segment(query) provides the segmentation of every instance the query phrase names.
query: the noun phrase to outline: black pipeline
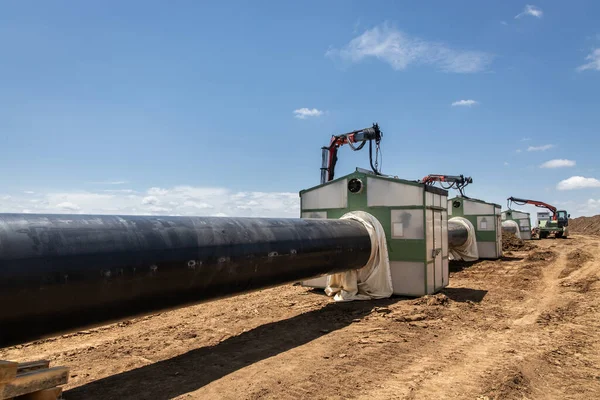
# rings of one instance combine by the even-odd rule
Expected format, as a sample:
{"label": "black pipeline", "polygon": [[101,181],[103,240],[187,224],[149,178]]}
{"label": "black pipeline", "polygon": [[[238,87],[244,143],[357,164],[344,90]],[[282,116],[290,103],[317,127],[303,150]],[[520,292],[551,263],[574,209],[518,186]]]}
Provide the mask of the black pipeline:
{"label": "black pipeline", "polygon": [[517,223],[512,224],[510,223],[503,223],[502,226],[502,232],[506,232],[508,233],[515,234],[515,236],[518,232],[518,227]]}
{"label": "black pipeline", "polygon": [[348,220],[134,216],[4,214],[0,214],[0,347],[127,318],[306,279],[318,276],[362,267],[368,260],[371,250],[369,234],[360,222]]}
{"label": "black pipeline", "polygon": [[448,243],[450,248],[462,246],[467,240],[469,234],[467,228],[462,224],[456,221],[448,220]]}

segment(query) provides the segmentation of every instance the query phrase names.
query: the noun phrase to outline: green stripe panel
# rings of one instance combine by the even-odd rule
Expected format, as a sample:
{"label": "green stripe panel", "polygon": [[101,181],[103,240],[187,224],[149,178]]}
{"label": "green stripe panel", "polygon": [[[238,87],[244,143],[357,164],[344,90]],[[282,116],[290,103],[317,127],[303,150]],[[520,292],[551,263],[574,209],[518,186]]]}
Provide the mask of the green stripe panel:
{"label": "green stripe panel", "polygon": [[403,240],[395,239],[388,242],[388,248],[390,261],[407,261],[426,262],[426,240]]}
{"label": "green stripe panel", "polygon": [[477,231],[476,233],[476,237],[477,241],[490,242],[495,242],[496,240],[496,232],[494,231]]}

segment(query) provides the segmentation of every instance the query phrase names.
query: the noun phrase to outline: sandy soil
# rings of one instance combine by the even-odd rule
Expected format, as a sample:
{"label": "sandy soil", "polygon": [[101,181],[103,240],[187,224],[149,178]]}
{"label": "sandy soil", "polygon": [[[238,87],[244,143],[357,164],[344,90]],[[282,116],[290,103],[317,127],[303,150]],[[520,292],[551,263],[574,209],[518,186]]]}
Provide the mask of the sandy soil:
{"label": "sandy soil", "polygon": [[570,234],[580,234],[589,235],[600,236],[600,215],[589,217],[580,217],[573,219],[569,219],[569,226]]}
{"label": "sandy soil", "polygon": [[534,241],[531,249],[508,252],[503,260],[453,265],[450,287],[437,295],[416,299],[396,298],[378,301],[335,304],[326,296],[298,286],[286,286],[155,315],[61,337],[0,350],[0,358],[21,361],[48,357],[53,364],[71,367],[71,377],[64,396],[67,400],[84,399],[198,399],[203,398],[242,399],[295,399],[299,398],[336,399],[433,399],[448,398],[481,399],[588,399],[600,397],[600,238],[574,235],[568,239]]}

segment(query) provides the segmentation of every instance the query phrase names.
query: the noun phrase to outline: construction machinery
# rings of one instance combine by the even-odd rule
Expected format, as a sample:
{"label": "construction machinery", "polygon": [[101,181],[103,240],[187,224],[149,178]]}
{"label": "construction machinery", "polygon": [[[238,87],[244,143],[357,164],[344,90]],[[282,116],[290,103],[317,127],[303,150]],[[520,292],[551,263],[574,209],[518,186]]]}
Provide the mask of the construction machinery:
{"label": "construction machinery", "polygon": [[[322,147],[321,185],[334,179],[335,173],[335,168],[337,161],[337,155],[339,147],[347,143],[353,151],[361,150],[368,141],[369,145],[369,160],[372,171],[377,175],[381,175],[379,163],[380,147],[380,142],[383,135],[377,123],[373,123],[372,127],[357,130],[342,134],[332,136],[329,146]],[[375,159],[373,159],[373,142],[375,142]]]}
{"label": "construction machinery", "polygon": [[515,210],[506,210],[502,212],[502,228],[503,232],[510,233],[514,235],[518,238],[528,240],[532,239],[532,228],[531,223],[530,214],[526,212]]}
{"label": "construction machinery", "polygon": [[501,215],[501,206],[497,204],[483,201],[478,199],[457,196],[448,200],[448,220],[449,228],[452,221],[461,220],[468,220],[474,229],[475,235],[476,246],[478,250],[478,258],[491,259],[496,259],[502,256],[502,238]]}
{"label": "construction machinery", "polygon": [[559,210],[554,206],[544,202],[535,200],[510,197],[507,200],[507,207],[511,209],[512,204],[523,205],[532,205],[549,210],[549,212],[540,212],[537,214],[538,224],[536,228],[534,228],[532,233],[542,239],[552,236],[556,238],[562,238],[566,239],[568,236],[568,220],[570,217],[566,210]]}
{"label": "construction machinery", "polygon": [[[445,190],[454,189],[458,191],[458,195],[448,200],[448,219],[449,243],[452,259],[469,261],[473,261],[480,258],[496,259],[502,256],[500,209],[499,205],[468,197],[465,193],[465,189],[468,185],[473,183],[472,177],[460,175],[429,174],[417,182],[432,186],[437,183]],[[466,228],[465,236],[461,236],[460,243],[451,241],[450,239],[454,230],[459,229],[463,230]],[[466,233],[468,233],[468,241]]]}
{"label": "construction machinery", "polygon": [[439,181],[441,187],[446,190],[453,189],[457,189],[462,197],[467,197],[464,192],[464,188],[469,184],[473,183],[473,179],[470,177],[466,177],[463,175],[453,176],[455,175],[443,175],[431,174],[423,178],[418,182],[428,185],[433,185]]}
{"label": "construction machinery", "polygon": [[[383,135],[378,124],[374,123],[372,127],[332,136],[329,146],[322,147],[321,181],[319,185],[300,191],[302,218],[336,219],[353,212],[365,212],[375,217],[382,225],[389,254],[390,272],[394,295],[419,296],[434,293],[448,285],[448,269],[447,190],[413,180],[406,180],[382,174],[380,164],[380,143]],[[365,147],[369,141],[369,161],[371,170],[356,168],[355,172],[338,177],[335,173],[338,148],[347,143],[355,152]],[[329,277],[323,276],[319,278],[301,281],[304,286],[324,289],[328,284]],[[467,232],[457,232],[465,237]]]}

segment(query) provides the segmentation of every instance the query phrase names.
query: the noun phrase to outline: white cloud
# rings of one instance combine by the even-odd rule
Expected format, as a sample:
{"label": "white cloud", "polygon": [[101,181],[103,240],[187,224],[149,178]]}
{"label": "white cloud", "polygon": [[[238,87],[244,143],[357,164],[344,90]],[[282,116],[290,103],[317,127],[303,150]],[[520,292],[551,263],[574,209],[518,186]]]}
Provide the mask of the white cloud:
{"label": "white cloud", "polygon": [[209,198],[213,197],[224,196],[228,194],[228,190],[223,188],[203,187],[181,186],[177,186],[172,189],[168,190],[165,195],[174,195],[183,197],[181,198],[190,199],[207,197]]}
{"label": "white cloud", "polygon": [[540,168],[557,168],[568,167],[572,167],[576,165],[576,162],[572,160],[564,159],[554,159],[546,162],[541,165],[540,164]]}
{"label": "white cloud", "polygon": [[589,188],[596,188],[600,187],[600,180],[593,178],[588,178],[580,176],[573,176],[565,180],[560,181],[557,185],[557,190],[571,190]]}
{"label": "white cloud", "polygon": [[514,17],[516,18],[520,18],[526,16],[532,16],[538,18],[542,18],[543,14],[543,11],[539,8],[533,5],[526,5],[523,11]]}
{"label": "white cloud", "polygon": [[507,25],[507,22],[503,20],[504,21],[500,21],[501,24],[503,25]]}
{"label": "white cloud", "polygon": [[153,196],[147,196],[142,199],[142,204],[147,205],[155,205],[159,203],[159,201],[157,197]]}
{"label": "white cloud", "polygon": [[91,184],[104,185],[120,185],[128,183],[128,181],[123,181],[120,180],[116,181],[103,181],[87,182]]}
{"label": "white cloud", "polygon": [[191,207],[199,209],[210,209],[214,208],[213,206],[207,203],[192,201],[188,200],[183,203],[183,205],[187,207]]}
{"label": "white cloud", "polygon": [[150,195],[156,196],[160,196],[164,195],[168,193],[168,190],[157,187],[152,187],[146,192]]}
{"label": "white cloud", "polygon": [[102,190],[102,192],[109,193],[135,193],[135,190],[129,189],[104,189],[106,190]]}
{"label": "white cloud", "polygon": [[0,196],[0,209],[4,212],[25,212],[24,209],[33,213],[71,213],[131,215],[187,215],[210,216],[263,217],[299,217],[299,198],[297,192],[237,192],[226,188],[186,186],[175,186],[158,190],[151,188],[137,192],[97,192],[81,191],[39,192],[29,194],[17,193],[7,193]]}
{"label": "white cloud", "polygon": [[353,39],[341,49],[331,49],[326,52],[326,56],[352,62],[359,62],[366,58],[374,57],[389,64],[396,70],[404,70],[410,65],[431,65],[445,72],[462,73],[471,73],[484,71],[494,58],[491,54],[479,51],[458,50],[449,47],[444,43],[428,41],[408,35],[385,23],[364,32]]}
{"label": "white cloud", "polygon": [[153,206],[148,207],[148,211],[149,210],[154,213],[167,213],[171,210],[169,208],[152,205]]}
{"label": "white cloud", "polygon": [[523,151],[521,149],[517,149],[516,152],[516,153],[520,153]]}
{"label": "white cloud", "polygon": [[529,141],[532,139],[528,137],[525,137],[520,140],[522,142]]}
{"label": "white cloud", "polygon": [[589,198],[588,200],[582,203],[568,205],[566,208],[569,210],[573,210],[572,214],[575,216],[589,216],[596,215],[600,213],[600,199]]}
{"label": "white cloud", "polygon": [[600,200],[592,199],[588,199],[587,204],[596,207],[600,207]]}
{"label": "white cloud", "polygon": [[61,203],[56,205],[56,208],[60,210],[69,211],[79,211],[80,209],[81,208],[77,205],[73,203],[69,202],[63,202]]}
{"label": "white cloud", "polygon": [[504,164],[504,166],[509,166],[510,164],[509,163],[505,161]]}
{"label": "white cloud", "polygon": [[467,100],[462,100],[456,101],[451,104],[453,106],[462,106],[471,107],[471,106],[479,104],[478,102],[474,100],[469,99]]}
{"label": "white cloud", "polygon": [[530,152],[535,151],[546,151],[556,146],[552,144],[545,144],[547,145],[535,146],[529,146],[526,150]]}
{"label": "white cloud", "polygon": [[324,112],[315,108],[310,109],[308,108],[301,108],[293,111],[294,115],[295,113],[295,118],[301,119],[305,119],[309,117],[317,117],[322,115],[323,113]]}
{"label": "white cloud", "polygon": [[600,48],[595,48],[590,54],[586,56],[586,60],[590,61],[589,62],[578,67],[577,66],[577,71],[593,70],[600,71]]}

